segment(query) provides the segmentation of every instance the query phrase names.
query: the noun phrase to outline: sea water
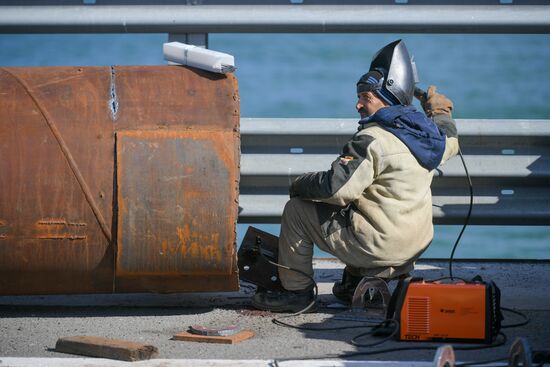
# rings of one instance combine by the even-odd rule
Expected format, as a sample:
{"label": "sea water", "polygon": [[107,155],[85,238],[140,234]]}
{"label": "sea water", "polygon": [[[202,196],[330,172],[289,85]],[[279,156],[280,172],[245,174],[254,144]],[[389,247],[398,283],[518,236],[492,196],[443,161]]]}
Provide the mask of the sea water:
{"label": "sea water", "polygon": [[[454,101],[454,118],[519,119],[550,119],[550,35],[448,35],[366,34],[210,34],[208,47],[235,55],[241,102],[241,116],[250,117],[358,118],[354,107],[356,101],[355,84],[360,75],[366,72],[373,54],[381,47],[396,39],[403,39],[416,60],[421,87],[425,88],[432,84]],[[81,34],[77,35],[0,35],[0,66],[44,66],[67,65],[93,66],[106,65],[146,65],[165,64],[162,54],[162,43],[167,41],[167,34]],[[550,226],[469,226],[465,231],[456,254],[457,258],[515,258],[550,259]],[[448,257],[461,226],[437,226],[435,228],[435,239],[423,257]],[[279,225],[261,225],[260,228],[275,234],[279,232]],[[241,241],[248,225],[239,223],[237,243]]]}

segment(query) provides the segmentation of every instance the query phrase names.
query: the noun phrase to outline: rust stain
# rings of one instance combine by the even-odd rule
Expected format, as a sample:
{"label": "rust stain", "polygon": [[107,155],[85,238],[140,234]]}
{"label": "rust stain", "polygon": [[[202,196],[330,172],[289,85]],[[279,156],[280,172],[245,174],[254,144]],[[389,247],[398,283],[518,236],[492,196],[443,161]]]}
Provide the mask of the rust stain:
{"label": "rust stain", "polygon": [[[7,231],[7,221],[0,219],[0,230]],[[1,233],[0,236],[0,240],[4,240],[8,238],[8,237],[5,233]]]}
{"label": "rust stain", "polygon": [[212,234],[191,231],[189,224],[186,224],[182,227],[177,227],[177,235],[179,239],[179,246],[178,246],[182,256],[192,258],[203,261],[211,261],[217,263],[222,263],[222,253],[220,250],[220,237],[219,233],[210,233]]}
{"label": "rust stain", "polygon": [[209,198],[211,197],[211,193],[203,191],[186,191],[184,195],[187,200],[195,198]]}

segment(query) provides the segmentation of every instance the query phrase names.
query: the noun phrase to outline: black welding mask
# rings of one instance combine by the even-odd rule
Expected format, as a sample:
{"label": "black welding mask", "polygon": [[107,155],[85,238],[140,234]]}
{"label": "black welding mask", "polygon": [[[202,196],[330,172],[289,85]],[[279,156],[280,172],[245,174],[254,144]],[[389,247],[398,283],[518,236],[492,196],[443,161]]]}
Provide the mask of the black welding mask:
{"label": "black welding mask", "polygon": [[[395,104],[410,105],[412,102],[415,85],[417,81],[416,68],[403,41],[397,40],[387,45],[378,51],[373,58],[368,73],[362,76],[357,85],[358,92],[370,89],[378,90],[379,94],[394,102],[390,104]],[[377,86],[370,87],[368,82],[369,78],[375,71],[382,74],[382,79],[376,82]]]}

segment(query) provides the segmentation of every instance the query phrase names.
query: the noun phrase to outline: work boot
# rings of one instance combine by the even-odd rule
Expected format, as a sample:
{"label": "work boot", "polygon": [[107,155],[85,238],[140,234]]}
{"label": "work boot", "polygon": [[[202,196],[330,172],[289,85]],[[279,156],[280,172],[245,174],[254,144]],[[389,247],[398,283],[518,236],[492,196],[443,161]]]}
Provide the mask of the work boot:
{"label": "work boot", "polygon": [[286,290],[268,291],[264,289],[259,289],[253,297],[251,302],[254,307],[261,310],[276,312],[291,312],[295,313],[304,309],[314,301],[313,285],[303,290],[292,291]]}
{"label": "work boot", "polygon": [[351,304],[355,290],[357,286],[363,278],[362,276],[358,276],[351,274],[347,266],[344,269],[342,276],[342,280],[334,283],[332,290],[333,295],[340,300],[347,304]]}

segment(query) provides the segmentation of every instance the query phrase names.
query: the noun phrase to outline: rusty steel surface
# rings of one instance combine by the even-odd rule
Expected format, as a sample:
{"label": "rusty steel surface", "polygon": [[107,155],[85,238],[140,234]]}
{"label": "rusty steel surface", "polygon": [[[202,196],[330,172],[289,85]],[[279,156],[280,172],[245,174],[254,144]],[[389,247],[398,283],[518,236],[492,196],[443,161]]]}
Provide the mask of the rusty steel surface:
{"label": "rusty steel surface", "polygon": [[[41,294],[152,291],[220,291],[238,289],[235,247],[235,226],[237,213],[239,147],[239,104],[236,79],[232,75],[222,76],[176,66],[148,67],[88,67],[0,68],[0,266],[0,294]],[[157,150],[146,148],[157,145]]]}
{"label": "rusty steel surface", "polygon": [[[189,276],[199,276],[188,285],[194,287],[201,277],[230,277],[234,272],[235,260],[234,229],[225,223],[229,220],[235,223],[236,217],[234,190],[233,184],[237,178],[230,144],[219,144],[232,139],[233,132],[191,131],[127,131],[117,133],[117,168],[118,220],[117,277],[162,276],[182,279],[178,282],[186,282]],[[170,291],[169,286],[161,291]]]}

